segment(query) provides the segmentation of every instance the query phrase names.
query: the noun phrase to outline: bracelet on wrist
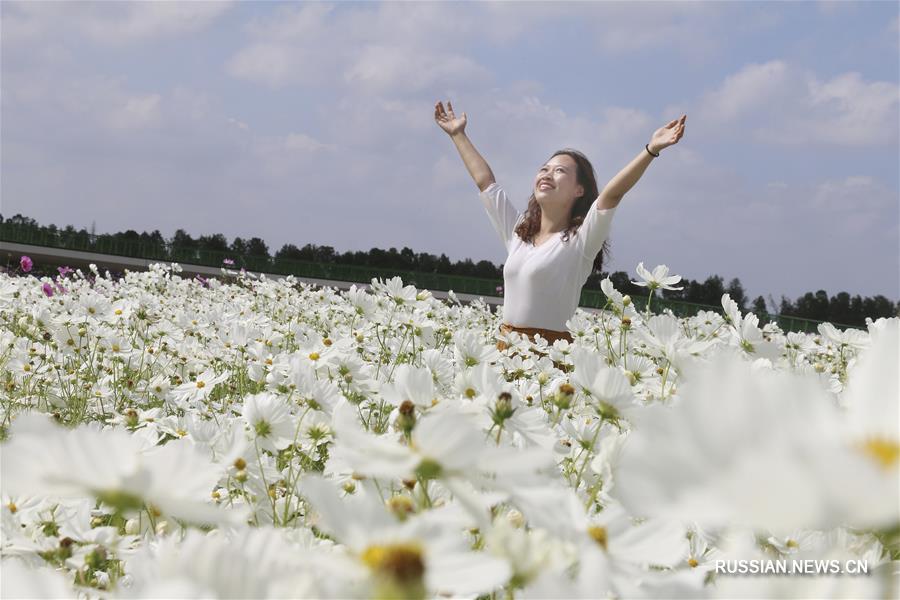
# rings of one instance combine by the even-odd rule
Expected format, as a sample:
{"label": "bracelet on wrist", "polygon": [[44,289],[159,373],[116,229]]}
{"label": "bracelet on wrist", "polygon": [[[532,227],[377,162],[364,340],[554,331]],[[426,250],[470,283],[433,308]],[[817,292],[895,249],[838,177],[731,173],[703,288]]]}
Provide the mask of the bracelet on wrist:
{"label": "bracelet on wrist", "polygon": [[652,156],[654,157],[658,157],[660,156],[659,153],[654,154],[653,152],[649,150],[649,144],[646,144],[645,147],[646,151]]}

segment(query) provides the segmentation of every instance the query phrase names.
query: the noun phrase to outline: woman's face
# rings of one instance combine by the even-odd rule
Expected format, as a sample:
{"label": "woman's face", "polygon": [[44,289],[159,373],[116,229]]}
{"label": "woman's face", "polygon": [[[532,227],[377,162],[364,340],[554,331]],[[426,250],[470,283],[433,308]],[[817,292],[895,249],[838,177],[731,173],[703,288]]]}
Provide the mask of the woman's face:
{"label": "woman's face", "polygon": [[584,188],[577,182],[577,165],[573,158],[565,154],[561,154],[553,157],[539,169],[534,184],[534,191],[535,199],[542,205],[546,202],[556,202],[566,205],[571,205],[575,199],[584,194]]}

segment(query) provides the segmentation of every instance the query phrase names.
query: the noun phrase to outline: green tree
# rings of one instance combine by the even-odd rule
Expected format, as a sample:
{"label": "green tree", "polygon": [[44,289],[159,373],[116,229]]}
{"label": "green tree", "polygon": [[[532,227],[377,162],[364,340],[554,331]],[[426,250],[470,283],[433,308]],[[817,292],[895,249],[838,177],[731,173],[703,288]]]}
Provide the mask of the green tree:
{"label": "green tree", "polygon": [[201,236],[197,241],[198,248],[205,250],[220,252],[227,252],[229,249],[229,244],[224,234],[218,233],[216,234]]}
{"label": "green tree", "polygon": [[197,246],[197,242],[184,230],[179,228],[176,231],[172,239],[172,245],[177,248],[194,248]]}
{"label": "green tree", "polygon": [[753,302],[751,307],[751,311],[756,315],[762,319],[763,316],[768,315],[768,312],[765,299],[761,296],[758,296]]}
{"label": "green tree", "polygon": [[270,256],[268,247],[262,239],[257,237],[254,237],[246,242],[246,253],[248,256],[259,257],[264,257],[268,258]]}
{"label": "green tree", "polygon": [[747,297],[739,279],[740,278],[733,278],[729,283],[726,291],[737,305],[743,314],[747,312],[746,304],[747,302]]}

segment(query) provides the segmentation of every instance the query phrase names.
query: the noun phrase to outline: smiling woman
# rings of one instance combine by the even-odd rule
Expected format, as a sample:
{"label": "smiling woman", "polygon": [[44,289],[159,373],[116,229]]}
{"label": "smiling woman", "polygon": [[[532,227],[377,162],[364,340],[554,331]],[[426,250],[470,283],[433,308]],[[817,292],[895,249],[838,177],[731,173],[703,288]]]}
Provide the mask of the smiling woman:
{"label": "smiling woman", "polygon": [[[683,135],[686,115],[663,126],[652,135],[650,143],[599,192],[592,164],[581,152],[571,149],[558,150],[538,171],[533,182],[533,191],[524,214],[518,212],[510,202],[505,191],[497,184],[490,168],[465,134],[467,116],[456,117],[449,101],[445,110],[442,101],[435,104],[435,120],[454,142],[467,169],[481,192],[480,196],[493,225],[509,254],[504,269],[504,298],[502,334],[515,331],[531,338],[538,334],[551,343],[559,339],[572,340],[566,322],[574,315],[583,285],[593,270],[601,270],[612,220],[616,207],[662,149],[676,143]],[[508,344],[501,338],[497,348],[504,350]]]}

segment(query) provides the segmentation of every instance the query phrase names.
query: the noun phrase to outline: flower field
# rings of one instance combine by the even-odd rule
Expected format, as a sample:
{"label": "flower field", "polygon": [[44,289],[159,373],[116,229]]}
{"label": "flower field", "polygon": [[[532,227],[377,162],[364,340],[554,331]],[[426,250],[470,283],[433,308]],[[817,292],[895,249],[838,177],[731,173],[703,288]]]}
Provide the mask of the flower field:
{"label": "flower field", "polygon": [[[495,348],[501,317],[479,302],[443,301],[394,279],[343,292],[227,271],[222,281],[182,279],[178,265],[155,265],[115,281],[97,272],[64,272],[56,279],[0,275],[0,344],[2,428],[2,597],[203,598],[475,598],[676,597],[896,598],[900,592],[900,451],[898,381],[900,318],[880,319],[863,331],[820,326],[818,334],[785,333],[739,310],[726,294],[722,313],[704,312],[687,319],[647,313],[604,281],[609,304],[601,314],[578,311],[568,325],[576,341],[534,345],[514,334],[504,352]],[[640,268],[639,276],[667,281],[667,271]],[[784,563],[791,573],[768,570]]]}

